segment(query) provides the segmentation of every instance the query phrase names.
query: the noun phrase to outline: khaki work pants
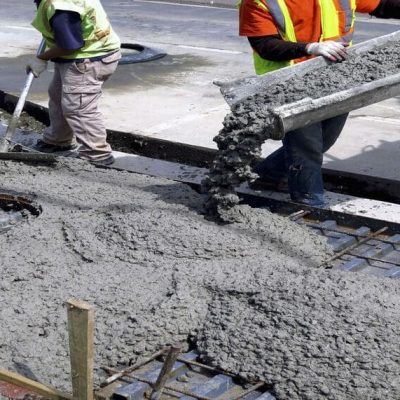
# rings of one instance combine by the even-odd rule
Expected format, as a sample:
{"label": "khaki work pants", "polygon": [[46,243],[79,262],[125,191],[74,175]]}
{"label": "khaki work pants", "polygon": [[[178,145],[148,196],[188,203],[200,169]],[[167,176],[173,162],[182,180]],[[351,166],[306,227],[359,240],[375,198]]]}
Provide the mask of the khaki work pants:
{"label": "khaki work pants", "polygon": [[108,158],[112,151],[110,146],[107,142],[106,131],[101,113],[98,107],[98,103],[102,93],[101,91],[103,83],[113,74],[117,66],[122,54],[118,51],[98,61],[86,60],[82,62],[54,63],[55,67],[54,75],[48,90],[49,98],[50,129],[44,133],[43,140],[47,143],[62,146],[73,144],[75,140],[80,144],[79,151],[79,157],[93,161],[98,161]]}

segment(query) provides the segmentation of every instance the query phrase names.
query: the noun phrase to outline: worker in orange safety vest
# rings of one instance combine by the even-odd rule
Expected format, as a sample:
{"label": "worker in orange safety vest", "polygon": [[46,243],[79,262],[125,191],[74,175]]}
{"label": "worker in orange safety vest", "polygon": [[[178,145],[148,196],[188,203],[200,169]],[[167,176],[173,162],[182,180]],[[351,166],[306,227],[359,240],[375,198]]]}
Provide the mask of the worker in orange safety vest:
{"label": "worker in orange safety vest", "polygon": [[[253,50],[254,65],[257,74],[262,74],[300,62],[314,56],[323,56],[332,61],[343,61],[347,55],[346,49],[352,42],[356,12],[367,13],[379,18],[400,18],[400,0],[241,0],[239,16],[239,34],[247,37]],[[312,206],[321,206],[325,204],[322,171],[323,154],[335,143],[343,128],[347,118],[345,114],[305,127],[288,132],[283,140],[283,146],[271,154],[255,167],[255,171],[261,177],[256,182],[256,187],[289,192],[293,201]]]}

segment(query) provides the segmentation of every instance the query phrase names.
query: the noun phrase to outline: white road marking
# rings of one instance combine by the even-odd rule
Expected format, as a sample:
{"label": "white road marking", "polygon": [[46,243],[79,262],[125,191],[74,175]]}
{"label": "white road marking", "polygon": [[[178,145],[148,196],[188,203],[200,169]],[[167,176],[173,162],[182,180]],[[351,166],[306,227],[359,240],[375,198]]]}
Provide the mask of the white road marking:
{"label": "white road marking", "polygon": [[357,14],[356,21],[357,24],[357,21],[366,23],[379,24],[399,25],[400,23],[400,21],[396,19],[386,19],[369,17],[367,14]]}
{"label": "white road marking", "polygon": [[18,26],[4,26],[3,29],[15,29],[32,31],[36,31],[37,30],[32,27]]}
{"label": "white road marking", "polygon": [[377,122],[386,123],[394,125],[400,125],[400,119],[389,118],[377,116],[359,115],[353,115],[352,118],[355,119],[362,119],[368,121],[372,121]]}
{"label": "white road marking", "polygon": [[176,47],[183,48],[198,50],[201,50],[211,52],[223,53],[230,54],[243,54],[243,52],[238,51],[228,50],[213,48],[201,47],[197,46],[183,45],[179,45]]}

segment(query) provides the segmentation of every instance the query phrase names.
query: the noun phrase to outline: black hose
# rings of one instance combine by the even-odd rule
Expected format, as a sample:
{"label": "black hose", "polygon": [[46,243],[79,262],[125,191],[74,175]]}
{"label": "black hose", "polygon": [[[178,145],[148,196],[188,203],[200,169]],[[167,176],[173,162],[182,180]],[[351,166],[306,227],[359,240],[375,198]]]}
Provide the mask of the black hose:
{"label": "black hose", "polygon": [[161,50],[160,49],[152,48],[138,44],[122,43],[121,46],[122,49],[127,49],[136,50],[138,53],[127,54],[123,54],[121,60],[120,58],[119,64],[131,64],[136,63],[147,62],[159,59],[167,55],[168,54]]}

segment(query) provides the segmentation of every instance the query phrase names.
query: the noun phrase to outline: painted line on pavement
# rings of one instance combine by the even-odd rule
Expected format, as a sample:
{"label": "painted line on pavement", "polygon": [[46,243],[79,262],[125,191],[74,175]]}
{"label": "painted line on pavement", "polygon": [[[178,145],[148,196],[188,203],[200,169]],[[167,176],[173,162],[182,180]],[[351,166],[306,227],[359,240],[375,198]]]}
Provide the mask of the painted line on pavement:
{"label": "painted line on pavement", "polygon": [[1,28],[6,29],[17,29],[24,30],[35,31],[37,30],[32,27],[16,26],[5,26]]}
{"label": "painted line on pavement", "polygon": [[207,51],[212,52],[222,53],[231,54],[244,54],[244,52],[238,51],[228,50],[213,48],[201,47],[197,46],[183,45],[179,45],[176,47],[190,49]]}
{"label": "painted line on pavement", "polygon": [[354,115],[353,114],[352,119],[364,119],[362,120],[377,122],[390,124],[395,125],[400,125],[400,119],[389,118],[376,116],[360,115]]}
{"label": "painted line on pavement", "polygon": [[385,19],[379,18],[369,17],[364,14],[360,15],[361,14],[357,14],[356,21],[357,23],[357,21],[365,23],[380,24],[394,25],[398,25],[400,24],[399,20],[395,19]]}

